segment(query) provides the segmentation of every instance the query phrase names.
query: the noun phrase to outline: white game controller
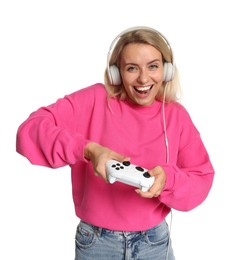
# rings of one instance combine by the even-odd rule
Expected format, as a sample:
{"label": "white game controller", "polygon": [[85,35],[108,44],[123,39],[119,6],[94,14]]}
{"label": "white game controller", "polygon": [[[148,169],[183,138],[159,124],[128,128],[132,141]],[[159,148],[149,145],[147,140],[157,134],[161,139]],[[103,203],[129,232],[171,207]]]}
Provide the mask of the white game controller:
{"label": "white game controller", "polygon": [[115,160],[109,160],[106,164],[106,170],[108,179],[111,184],[117,181],[133,186],[140,188],[143,192],[148,191],[153,184],[155,178],[149,175],[148,170],[139,166],[130,163],[129,161],[119,162]]}

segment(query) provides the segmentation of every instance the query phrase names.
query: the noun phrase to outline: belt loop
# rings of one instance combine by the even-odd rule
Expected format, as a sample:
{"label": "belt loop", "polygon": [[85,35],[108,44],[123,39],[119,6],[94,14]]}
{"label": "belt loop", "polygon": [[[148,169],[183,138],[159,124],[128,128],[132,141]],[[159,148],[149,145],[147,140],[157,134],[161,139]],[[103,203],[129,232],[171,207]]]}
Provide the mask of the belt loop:
{"label": "belt loop", "polygon": [[100,237],[102,236],[102,228],[100,227],[95,226],[95,234]]}
{"label": "belt loop", "polygon": [[141,233],[141,235],[145,236],[147,234],[147,230],[139,232]]}

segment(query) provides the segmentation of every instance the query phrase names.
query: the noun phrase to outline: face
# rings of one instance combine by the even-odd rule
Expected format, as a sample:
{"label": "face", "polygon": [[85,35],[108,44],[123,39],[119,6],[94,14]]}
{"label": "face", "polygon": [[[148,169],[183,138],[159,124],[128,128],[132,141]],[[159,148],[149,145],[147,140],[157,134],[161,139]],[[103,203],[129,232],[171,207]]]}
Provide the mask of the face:
{"label": "face", "polygon": [[163,80],[163,67],[162,56],[160,52],[155,48],[150,45],[144,44],[136,44],[133,43],[126,45],[122,52],[120,63],[120,70],[123,84],[128,97],[132,102],[141,105],[147,106],[152,104],[155,100],[155,98],[162,84]]}

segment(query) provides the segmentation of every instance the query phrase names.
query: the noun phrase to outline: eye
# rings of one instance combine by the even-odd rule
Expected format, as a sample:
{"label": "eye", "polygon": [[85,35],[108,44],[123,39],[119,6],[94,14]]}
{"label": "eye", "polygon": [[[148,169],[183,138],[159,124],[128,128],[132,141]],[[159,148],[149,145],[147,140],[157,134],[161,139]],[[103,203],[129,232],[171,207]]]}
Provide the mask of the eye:
{"label": "eye", "polygon": [[156,64],[151,64],[149,67],[150,70],[156,70],[159,66]]}
{"label": "eye", "polygon": [[131,66],[133,65],[129,66],[126,68],[127,71],[132,72],[137,71],[137,67],[135,66]]}

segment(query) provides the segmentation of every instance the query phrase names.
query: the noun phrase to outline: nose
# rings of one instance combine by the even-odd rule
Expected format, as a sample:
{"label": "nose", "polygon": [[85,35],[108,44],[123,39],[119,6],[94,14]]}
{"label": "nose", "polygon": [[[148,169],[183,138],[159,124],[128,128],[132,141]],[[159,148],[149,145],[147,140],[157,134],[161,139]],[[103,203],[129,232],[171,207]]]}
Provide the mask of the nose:
{"label": "nose", "polygon": [[139,74],[138,77],[138,82],[142,83],[143,84],[147,83],[149,78],[149,74],[148,73],[145,69],[141,69]]}

